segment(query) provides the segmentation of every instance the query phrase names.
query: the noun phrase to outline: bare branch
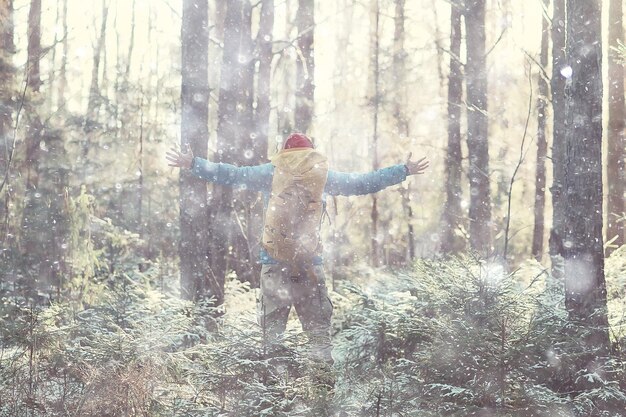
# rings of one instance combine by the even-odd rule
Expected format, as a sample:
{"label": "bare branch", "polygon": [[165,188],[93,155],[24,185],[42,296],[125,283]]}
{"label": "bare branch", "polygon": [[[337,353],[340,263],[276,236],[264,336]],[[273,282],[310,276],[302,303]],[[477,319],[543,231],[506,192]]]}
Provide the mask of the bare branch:
{"label": "bare branch", "polygon": [[485,57],[489,56],[489,54],[493,51],[503,38],[504,35],[507,30],[507,28],[505,27],[500,34],[498,38],[492,46],[487,52],[485,55]]}
{"label": "bare branch", "polygon": [[529,90],[530,90],[527,116],[521,143],[520,148],[520,154],[518,162],[515,168],[510,181],[507,200],[507,216],[504,239],[503,259],[506,261],[508,249],[511,211],[512,197],[512,191],[516,176],[519,169],[525,158],[526,154],[524,147],[528,131],[529,124],[532,113],[533,94],[532,75],[532,71],[528,71]]}

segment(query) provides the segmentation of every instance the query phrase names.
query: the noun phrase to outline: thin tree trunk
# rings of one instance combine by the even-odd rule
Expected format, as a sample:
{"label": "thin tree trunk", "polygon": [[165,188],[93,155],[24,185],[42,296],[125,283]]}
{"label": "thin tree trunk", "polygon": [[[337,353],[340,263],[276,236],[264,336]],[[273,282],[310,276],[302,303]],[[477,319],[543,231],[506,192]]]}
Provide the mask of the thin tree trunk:
{"label": "thin tree trunk", "polygon": [[393,114],[398,130],[400,136],[408,136],[408,121],[406,117],[406,71],[406,61],[407,53],[405,49],[405,6],[406,0],[395,0],[394,32],[393,55],[393,72],[395,88],[394,91]]}
{"label": "thin tree trunk", "polygon": [[62,0],[62,24],[63,38],[62,44],[63,48],[61,56],[61,63],[59,73],[59,79],[57,91],[57,106],[60,108],[64,107],[65,99],[65,90],[67,83],[67,61],[69,52],[68,37],[67,10],[67,4],[68,0]]}
{"label": "thin tree trunk", "polygon": [[[25,140],[26,150],[25,162],[23,166],[26,183],[26,189],[22,214],[21,225],[22,234],[21,239],[25,257],[31,257],[28,267],[33,269],[38,268],[39,276],[37,280],[33,278],[29,283],[30,288],[35,288],[35,282],[45,283],[48,275],[50,255],[49,248],[45,243],[46,234],[38,232],[38,228],[43,226],[42,215],[39,211],[42,209],[41,202],[46,195],[45,186],[43,191],[37,190],[39,186],[39,168],[40,146],[42,130],[41,122],[36,107],[38,93],[41,83],[39,68],[39,61],[41,54],[41,0],[31,0],[28,21],[28,38],[27,85],[30,101],[26,104],[28,111],[28,126]],[[39,193],[39,198],[35,197],[35,192]]]}
{"label": "thin tree trunk", "polygon": [[[431,0],[431,8],[433,15],[433,23],[435,26],[434,40],[436,49],[437,57],[437,72],[441,91],[443,92],[445,85],[446,80],[444,74],[444,49],[441,43],[442,38],[441,31],[439,25],[439,21],[437,9],[437,0]],[[451,7],[458,7],[454,1],[450,1]]]}
{"label": "thin tree trunk", "polygon": [[2,241],[6,243],[10,228],[9,209],[11,198],[11,187],[6,183],[10,178],[10,168],[13,150],[12,141],[9,136],[13,126],[13,108],[12,99],[14,88],[14,72],[13,57],[15,53],[13,13],[13,0],[0,0],[0,180],[2,184],[0,188],[0,193],[5,192],[0,213],[3,220],[3,226]]}
{"label": "thin tree trunk", "polygon": [[257,86],[257,102],[254,125],[257,132],[257,136],[254,143],[255,149],[254,153],[263,161],[267,158],[268,149],[267,149],[269,130],[269,124],[271,105],[270,101],[271,93],[271,74],[273,53],[272,52],[274,17],[274,0],[263,0],[262,4],[260,20],[256,43],[259,51],[259,64]]}
{"label": "thin tree trunk", "polygon": [[549,241],[549,249],[551,260],[551,268],[552,276],[559,280],[563,279],[562,239],[563,215],[563,184],[556,178],[563,178],[565,150],[565,94],[566,80],[562,73],[566,69],[565,48],[565,0],[553,0],[553,11],[551,31],[552,49],[552,72],[551,83],[553,118],[552,162],[553,170],[553,183],[550,189],[552,197],[553,215]]}
{"label": "thin tree trunk", "polygon": [[464,241],[458,234],[462,220],[461,200],[462,196],[461,182],[462,168],[461,127],[462,88],[463,76],[460,58],[462,34],[462,13],[461,6],[453,1],[451,5],[450,70],[448,77],[448,143],[445,163],[446,179],[446,200],[442,220],[442,242],[441,251],[445,254],[453,254],[461,252],[464,248]]}
{"label": "thin tree trunk", "polygon": [[470,247],[484,257],[491,252],[491,204],[490,191],[488,138],[486,52],[485,43],[485,0],[465,0],[465,19],[467,54],[466,74],[468,111],[467,116],[470,196],[469,214],[470,224]]}
{"label": "thin tree trunk", "polygon": [[[293,94],[294,88],[297,90],[297,86],[294,86],[294,70],[293,60],[290,54],[286,48],[282,53],[280,59],[282,74],[281,84],[286,87],[282,89],[280,102],[278,106],[277,117],[277,129],[285,138],[294,130],[294,121],[295,117],[290,109],[295,108],[295,94]],[[292,14],[292,7],[291,2],[285,2],[284,25],[284,33],[285,39],[289,39],[293,28],[293,23],[291,18]]]}
{"label": "thin tree trunk", "polygon": [[[608,66],[609,83],[608,90],[608,150],[607,182],[608,190],[606,241],[613,241],[607,248],[607,255],[611,253],[613,249],[619,247],[624,244],[624,219],[626,215],[624,205],[624,189],[626,178],[624,173],[625,167],[625,149],[626,143],[624,139],[625,122],[624,81],[624,71],[623,64],[619,62],[615,52],[609,53]],[[609,8],[609,47],[614,47],[624,41],[622,0],[611,0]]]}
{"label": "thin tree trunk", "polygon": [[599,355],[607,354],[609,346],[602,228],[603,224],[602,206],[603,200],[602,167],[602,55],[600,5],[598,0],[566,0],[566,57],[571,73],[566,72],[569,79],[565,97],[565,145],[563,156],[557,163],[564,165],[555,180],[565,190],[561,207],[563,222],[560,236],[565,275],[565,303],[571,320],[588,332],[583,336],[585,352],[581,355],[579,366],[589,372],[589,361]]}
{"label": "thin tree trunk", "polygon": [[[49,65],[48,76],[48,89],[49,93],[46,95],[47,105],[47,112],[51,113],[55,111],[54,91],[53,90],[56,84],[56,75],[58,70],[56,65],[57,61],[57,54],[58,54],[56,46],[59,42],[59,33],[55,30],[53,42],[54,47],[51,51],[51,57]],[[54,23],[56,27],[61,27],[61,6],[57,3],[55,8],[56,14]]]}
{"label": "thin tree trunk", "polygon": [[[181,73],[182,77],[181,94],[182,111],[181,128],[181,147],[185,149],[189,146],[195,155],[206,158],[208,143],[208,106],[209,96],[208,71],[208,0],[183,0]],[[180,227],[181,235],[179,248],[181,277],[181,293],[185,298],[197,301],[213,298],[214,304],[219,305],[223,302],[224,290],[224,282],[212,274],[209,262],[210,249],[208,239],[207,187],[206,182],[192,177],[182,170],[180,178]]]}
{"label": "thin tree trunk", "polygon": [[41,47],[41,0],[31,0],[28,21],[28,44],[27,48],[28,56],[28,86],[31,91],[38,92],[41,85],[40,67]]}
{"label": "thin tree trunk", "polygon": [[314,0],[299,0],[299,5],[296,16],[298,32],[298,39],[297,44],[299,52],[296,61],[296,95],[295,126],[296,130],[306,133],[310,128],[312,121],[314,106],[314,70],[315,66],[314,57],[314,34],[315,30],[314,9]]}
{"label": "thin tree trunk", "polygon": [[139,134],[138,164],[138,182],[137,186],[138,190],[137,195],[138,200],[137,203],[137,212],[136,216],[137,220],[137,230],[142,238],[144,229],[143,220],[143,205],[145,189],[144,188],[144,117],[144,106],[143,91],[141,91],[142,97],[140,101],[139,108],[140,115]]}
{"label": "thin tree trunk", "polygon": [[131,27],[130,36],[126,66],[124,73],[124,79],[127,83],[129,78],[130,73],[132,58],[134,47],[135,32],[136,22],[136,0],[133,0],[132,4],[131,21]]}
{"label": "thin tree trunk", "polygon": [[100,98],[99,78],[100,68],[100,61],[103,54],[104,47],[106,36],[107,20],[109,7],[106,0],[102,0],[102,20],[99,35],[96,46],[94,50],[93,62],[91,78],[87,111],[87,116],[93,119],[96,115],[95,114],[99,106]]}
{"label": "thin tree trunk", "polygon": [[29,122],[25,141],[26,147],[26,157],[25,161],[26,175],[26,186],[27,190],[36,188],[38,183],[38,170],[42,127],[40,118],[34,104],[38,102],[38,95],[41,84],[40,68],[41,46],[41,0],[31,0],[28,21],[28,41],[27,50],[28,54],[27,85],[30,93],[29,112]]}
{"label": "thin tree trunk", "polygon": [[[407,98],[406,91],[406,61],[407,53],[405,49],[405,6],[406,0],[395,0],[394,33],[393,62],[393,75],[394,91],[393,114],[398,133],[401,138],[409,138],[409,124],[406,115]],[[413,211],[411,205],[411,194],[410,181],[406,186],[406,190],[402,189],[402,200],[407,220],[407,246],[405,263],[409,264],[415,257],[415,238],[413,222]]]}
{"label": "thin tree trunk", "polygon": [[[542,32],[540,54],[540,67],[539,72],[537,108],[538,115],[537,126],[537,151],[535,185],[534,220],[534,225],[531,251],[532,255],[537,261],[541,261],[543,255],[545,196],[546,178],[546,160],[548,143],[546,137],[547,103],[549,91],[547,81],[543,74],[548,65],[549,28],[547,16],[542,15]],[[549,0],[542,0],[546,9],[549,7]]]}
{"label": "thin tree trunk", "polygon": [[[371,0],[370,7],[370,46],[371,68],[373,79],[373,92],[371,101],[373,105],[373,132],[371,148],[372,158],[372,169],[376,171],[379,167],[378,143],[380,88],[379,84],[380,72],[379,66],[380,42],[379,36],[380,10],[378,0]],[[371,251],[370,255],[372,265],[379,266],[380,260],[380,251],[378,239],[378,226],[379,216],[377,195],[372,193],[371,224]]]}
{"label": "thin tree trunk", "polygon": [[109,7],[106,0],[102,0],[102,18],[99,35],[96,46],[94,50],[93,63],[87,108],[84,126],[85,137],[82,141],[82,157],[86,158],[88,154],[89,150],[91,132],[93,131],[97,119],[97,115],[101,102],[101,98],[99,78],[100,68],[100,62],[104,52],[104,46],[106,38],[106,33]]}

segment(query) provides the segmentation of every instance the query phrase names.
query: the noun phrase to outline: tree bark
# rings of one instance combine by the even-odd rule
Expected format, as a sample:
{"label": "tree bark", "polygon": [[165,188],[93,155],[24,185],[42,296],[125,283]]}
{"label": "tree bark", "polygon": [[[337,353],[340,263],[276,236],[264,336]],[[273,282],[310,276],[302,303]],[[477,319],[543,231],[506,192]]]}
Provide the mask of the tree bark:
{"label": "tree bark", "polygon": [[10,178],[10,172],[13,149],[12,141],[9,137],[13,126],[13,107],[14,75],[13,55],[15,54],[13,13],[13,0],[0,0],[0,184],[0,193],[5,192],[0,212],[3,223],[2,241],[6,243],[10,228],[9,215],[9,206],[11,198],[10,188],[7,183]]}
{"label": "tree bark", "polygon": [[225,19],[224,42],[220,81],[217,136],[218,136],[218,153],[216,157],[219,162],[225,162],[237,164],[249,163],[259,156],[254,153],[255,148],[250,134],[253,132],[253,89],[255,60],[253,56],[251,34],[251,6],[248,0],[228,0]]}
{"label": "tree bark", "polygon": [[124,80],[128,83],[130,72],[133,53],[135,42],[134,43],[135,38],[136,18],[136,0],[132,0],[131,11],[131,27],[129,45],[126,65],[124,73]]}
{"label": "tree bark", "polygon": [[[373,130],[371,147],[372,163],[372,170],[379,169],[378,141],[379,131],[379,114],[380,92],[380,70],[379,66],[380,44],[379,34],[380,16],[380,8],[378,0],[371,0],[370,7],[370,59],[372,82],[372,96],[371,101],[373,108]],[[370,216],[371,222],[371,234],[370,255],[372,266],[379,266],[381,257],[380,251],[378,231],[379,214],[378,209],[378,199],[376,194],[371,194],[372,204]]]}
{"label": "tree bark", "polygon": [[[97,43],[93,53],[93,62],[89,92],[88,101],[83,128],[84,133],[84,137],[81,142],[81,152],[83,160],[81,164],[85,165],[83,169],[85,172],[87,165],[86,157],[87,158],[89,151],[89,147],[92,143],[93,132],[96,128],[99,110],[102,101],[101,94],[99,77],[101,60],[106,51],[104,47],[106,39],[106,35],[109,5],[106,0],[102,0],[102,19]],[[80,175],[84,180],[86,175],[84,173]]]}
{"label": "tree bark", "polygon": [[[39,187],[39,167],[40,147],[42,128],[36,105],[38,93],[41,83],[39,64],[39,60],[41,53],[41,0],[31,0],[28,20],[27,69],[27,86],[29,94],[29,99],[25,106],[28,123],[27,131],[25,140],[26,154],[22,170],[26,181],[25,187],[24,208],[21,221],[22,241],[22,249],[25,257],[30,260],[25,268],[26,275],[31,277],[27,283],[28,288],[35,289],[35,283],[43,284],[48,281],[53,257],[49,253],[52,247],[48,245],[46,233],[41,233],[40,228],[46,229],[47,223],[45,217],[41,212],[47,211],[40,202],[48,196],[46,187]],[[40,291],[45,292],[48,288],[42,287]],[[38,274],[30,274],[36,270]]]}
{"label": "tree bark", "polygon": [[470,247],[484,257],[491,252],[491,206],[489,168],[487,99],[487,79],[485,37],[485,0],[465,0],[465,20],[467,55],[466,71],[467,101],[467,136],[469,163],[470,202],[469,206],[470,234]]}
{"label": "tree bark", "polygon": [[450,63],[450,71],[448,77],[448,143],[445,163],[446,183],[446,200],[442,220],[442,243],[441,250],[444,255],[459,253],[464,249],[464,241],[458,234],[463,218],[461,205],[462,191],[461,186],[462,164],[461,133],[461,117],[463,72],[460,59],[461,49],[462,12],[461,7],[458,3],[452,1],[451,6]]}
{"label": "tree bark", "polygon": [[67,10],[67,4],[68,0],[62,0],[62,24],[63,36],[62,40],[63,50],[61,57],[61,63],[59,71],[59,78],[57,92],[57,106],[60,108],[64,107],[65,101],[65,90],[67,83],[67,61],[69,52],[68,37]]}
{"label": "tree bark", "polygon": [[[624,219],[626,215],[624,205],[624,185],[626,181],[625,171],[625,148],[624,131],[626,127],[624,118],[626,117],[624,95],[624,68],[614,51],[609,53],[608,66],[609,85],[608,90],[608,139],[607,192],[608,196],[607,209],[607,222],[606,241],[613,241],[607,248],[607,255],[611,253],[614,249],[624,244]],[[611,0],[609,8],[609,47],[613,47],[624,41],[623,20],[623,9],[621,0]]]}
{"label": "tree bark", "polygon": [[299,52],[296,61],[296,96],[295,123],[295,129],[306,134],[311,126],[314,108],[314,71],[315,67],[314,56],[314,34],[315,30],[314,9],[314,0],[299,0],[299,5],[296,16],[298,35],[297,47]]}
{"label": "tree bark", "polygon": [[38,92],[41,85],[40,67],[41,47],[41,0],[31,0],[28,21],[28,43],[27,47],[28,59],[28,69],[27,73],[28,77],[28,86],[31,91]]}
{"label": "tree bark", "polygon": [[561,240],[563,220],[562,197],[562,184],[555,179],[563,177],[563,173],[565,150],[565,93],[566,79],[561,73],[566,66],[565,49],[565,0],[553,0],[553,11],[551,31],[552,51],[552,70],[551,83],[553,118],[552,162],[553,170],[553,183],[550,189],[552,197],[553,215],[549,241],[549,249],[551,260],[551,273],[558,280],[563,279],[563,270],[562,245]]}
{"label": "tree bark", "polygon": [[[393,82],[394,87],[393,114],[398,135],[401,138],[409,138],[409,124],[406,115],[407,100],[406,87],[406,61],[407,53],[405,47],[405,23],[406,19],[405,12],[405,8],[406,0],[395,0],[394,31],[393,56]],[[405,261],[408,265],[415,257],[415,236],[413,222],[413,212],[411,204],[411,196],[412,192],[410,182],[407,182],[406,187],[401,189],[402,204],[406,217],[407,229],[406,238],[407,244]]]}
{"label": "tree bark", "polygon": [[598,0],[566,0],[566,58],[568,66],[562,72],[567,78],[564,103],[565,109],[565,124],[563,152],[555,163],[561,167],[554,177],[555,184],[560,184],[562,201],[558,208],[563,222],[557,232],[560,243],[560,254],[564,260],[565,286],[565,303],[571,321],[586,331],[582,339],[584,350],[580,363],[581,369],[585,369],[592,358],[608,353],[608,324],[606,306],[606,289],[604,271],[602,197],[602,54],[600,6]]}
{"label": "tree bark", "polygon": [[[541,261],[543,254],[544,244],[544,222],[545,200],[547,143],[546,133],[548,86],[547,81],[543,74],[548,65],[549,28],[548,24],[547,16],[542,15],[542,32],[540,52],[540,63],[538,87],[537,110],[537,150],[535,184],[534,221],[531,254],[537,261]],[[549,0],[542,0],[546,10],[549,5]]]}
{"label": "tree bark", "polygon": [[271,95],[271,74],[273,54],[272,48],[273,38],[274,14],[274,0],[263,0],[262,5],[260,18],[259,29],[256,39],[256,43],[258,50],[258,59],[259,65],[257,79],[257,101],[254,124],[257,134],[254,153],[262,160],[267,159],[268,147],[269,123],[271,107],[270,97]]}
{"label": "tree bark", "polygon": [[[218,109],[217,144],[216,161],[238,165],[255,165],[265,161],[267,157],[267,144],[261,144],[261,138],[256,133],[254,107],[254,82],[256,58],[254,54],[251,32],[252,7],[249,0],[229,0],[227,4],[224,28],[224,48],[222,60]],[[212,263],[215,274],[221,282],[229,270],[234,270],[240,280],[256,285],[257,275],[253,260],[253,251],[260,239],[255,239],[255,233],[261,233],[253,228],[251,222],[261,214],[254,210],[257,194],[244,191],[237,191],[227,187],[214,186],[213,193],[216,210],[212,213],[211,227],[214,237],[212,242],[214,246]]]}
{"label": "tree bark", "polygon": [[[183,0],[181,75],[181,98],[182,108],[181,131],[181,149],[190,147],[196,156],[207,158],[208,136],[208,107],[209,95],[208,72],[208,0]],[[210,253],[208,229],[209,223],[208,215],[207,186],[205,181],[191,177],[187,172],[181,171],[180,182],[180,242],[179,247],[181,278],[181,293],[184,298],[196,301],[212,299],[215,305],[220,305],[223,301],[223,281],[212,274],[209,258]]]}
{"label": "tree bark", "polygon": [[[286,87],[279,90],[280,97],[277,104],[277,129],[282,135],[284,140],[293,132],[294,128],[295,112],[291,110],[296,108],[294,91],[298,89],[294,82],[295,65],[293,65],[293,57],[291,53],[291,49],[283,49],[278,61],[281,74],[281,84]],[[294,23],[291,18],[292,14],[292,2],[286,2],[283,25],[284,27],[284,38],[289,39],[293,30]]]}
{"label": "tree bark", "polygon": [[88,105],[86,114],[88,118],[95,119],[97,111],[99,107],[100,101],[99,74],[100,70],[100,61],[103,54],[105,41],[109,7],[106,0],[102,0],[102,20],[99,34],[95,50],[94,49],[93,63],[90,86],[89,93]]}
{"label": "tree bark", "polygon": [[14,74],[13,55],[15,54],[14,33],[13,12],[13,0],[0,0],[0,141],[1,139],[0,148],[2,151],[0,154],[1,169],[0,175],[4,176],[5,170],[9,168],[8,165],[12,149],[8,136],[13,127],[13,106]]}
{"label": "tree bark", "polygon": [[28,55],[27,84],[30,93],[29,97],[28,110],[27,116],[29,121],[26,138],[25,137],[26,153],[25,165],[26,171],[26,186],[27,190],[33,189],[37,187],[39,174],[38,170],[40,149],[41,136],[43,127],[36,107],[38,100],[38,95],[41,84],[40,68],[41,46],[41,0],[31,0],[28,21],[28,40],[27,51]]}

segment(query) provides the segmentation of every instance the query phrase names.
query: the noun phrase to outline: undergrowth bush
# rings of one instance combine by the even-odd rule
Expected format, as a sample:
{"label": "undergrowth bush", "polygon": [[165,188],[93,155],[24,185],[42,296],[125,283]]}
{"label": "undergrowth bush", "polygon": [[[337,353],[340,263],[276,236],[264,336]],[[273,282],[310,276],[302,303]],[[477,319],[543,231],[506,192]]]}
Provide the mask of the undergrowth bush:
{"label": "undergrowth bush", "polygon": [[[529,263],[512,273],[507,273],[500,265],[481,262],[471,259],[456,259],[448,261],[420,261],[410,273],[388,274],[358,284],[350,283],[343,285],[355,305],[343,318],[344,327],[336,339],[335,352],[341,359],[341,382],[338,386],[338,401],[346,405],[349,415],[370,416],[412,415],[561,416],[586,416],[591,415],[622,416],[626,408],[624,357],[599,358],[594,372],[577,373],[575,357],[581,349],[568,320],[561,288],[539,264]],[[588,382],[589,389],[578,393],[568,391],[569,387],[582,380]]]}
{"label": "undergrowth bush", "polygon": [[[579,347],[564,309],[562,286],[539,264],[530,262],[509,274],[501,266],[464,258],[446,261],[419,261],[412,270],[398,273],[351,270],[332,295],[335,306],[334,350],[336,383],[333,397],[316,387],[315,366],[304,354],[304,338],[293,316],[281,352],[271,354],[263,348],[261,331],[255,323],[254,289],[231,278],[228,283],[225,315],[217,315],[209,305],[195,305],[177,298],[169,266],[134,258],[131,239],[118,239],[99,252],[115,268],[95,268],[99,291],[82,305],[69,298],[47,306],[31,306],[9,296],[0,297],[0,416],[349,416],[604,416],[622,416],[626,407],[626,376],[623,352],[623,321],[616,310],[624,305],[623,252],[618,252],[606,263],[614,356],[598,359],[596,368],[582,373],[574,366]],[[587,389],[576,392],[570,390],[571,381],[587,381]]]}

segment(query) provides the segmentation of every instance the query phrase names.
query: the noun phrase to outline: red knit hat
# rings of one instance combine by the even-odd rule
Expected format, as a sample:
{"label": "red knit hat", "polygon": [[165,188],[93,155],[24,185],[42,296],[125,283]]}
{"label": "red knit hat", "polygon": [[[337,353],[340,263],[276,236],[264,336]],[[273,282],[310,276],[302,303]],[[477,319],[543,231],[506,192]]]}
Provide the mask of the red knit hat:
{"label": "red knit hat", "polygon": [[308,137],[303,134],[299,133],[292,133],[287,139],[284,145],[283,149],[300,148],[314,148],[312,141]]}

